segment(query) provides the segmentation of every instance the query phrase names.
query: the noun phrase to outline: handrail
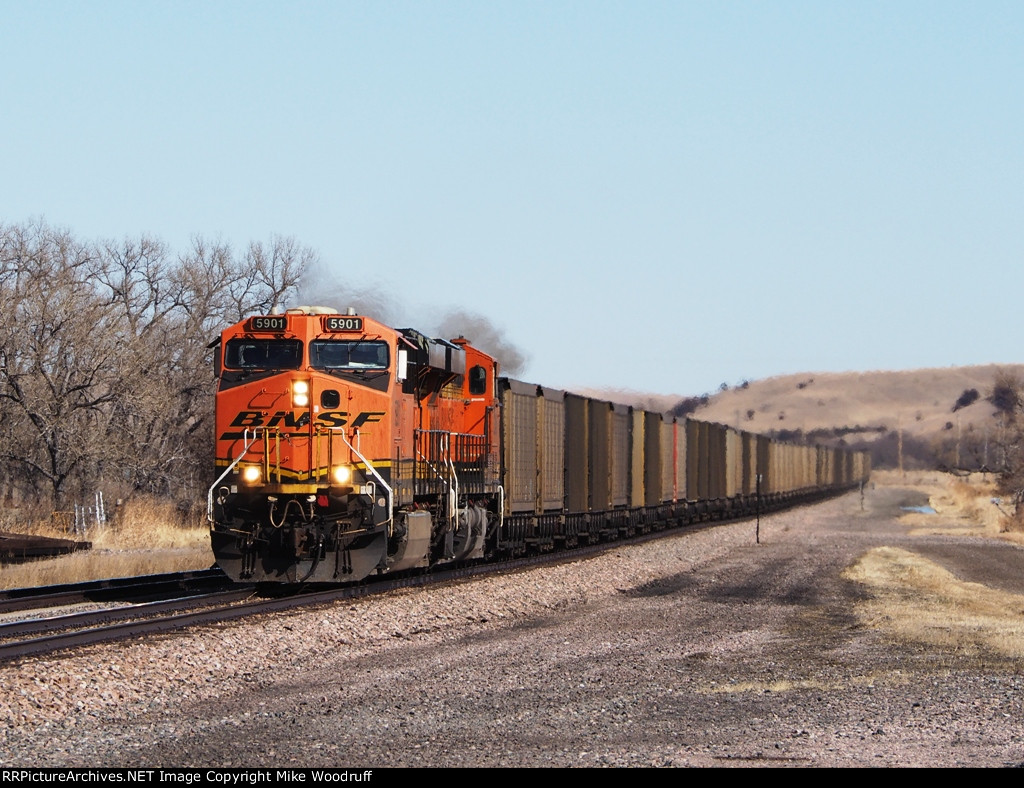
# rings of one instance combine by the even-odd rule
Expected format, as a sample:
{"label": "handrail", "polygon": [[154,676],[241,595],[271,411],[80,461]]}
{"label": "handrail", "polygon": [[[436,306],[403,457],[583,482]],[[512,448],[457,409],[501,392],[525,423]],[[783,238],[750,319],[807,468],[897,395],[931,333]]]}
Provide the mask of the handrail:
{"label": "handrail", "polygon": [[250,429],[246,427],[243,434],[243,447],[242,451],[238,456],[215,481],[208,490],[208,507],[207,516],[208,522],[213,522],[213,491],[223,480],[237,465],[249,450],[249,449],[256,440],[257,430],[253,429],[251,439],[250,436]]}
{"label": "handrail", "polygon": [[416,453],[439,481],[443,484],[450,487],[448,482],[437,467],[434,464],[419,448],[416,448]]}
{"label": "handrail", "polygon": [[394,495],[391,487],[369,461],[354,447],[345,434],[344,429],[339,429],[338,431],[344,442],[353,454],[355,454],[386,491],[388,500],[388,518],[386,523],[390,537],[393,525],[393,505]]}
{"label": "handrail", "polygon": [[444,458],[450,474],[452,492],[449,498],[447,509],[448,509],[448,528],[453,531],[456,530],[458,523],[458,511],[459,481],[454,462],[451,457],[452,454],[450,445],[451,433],[444,437]]}

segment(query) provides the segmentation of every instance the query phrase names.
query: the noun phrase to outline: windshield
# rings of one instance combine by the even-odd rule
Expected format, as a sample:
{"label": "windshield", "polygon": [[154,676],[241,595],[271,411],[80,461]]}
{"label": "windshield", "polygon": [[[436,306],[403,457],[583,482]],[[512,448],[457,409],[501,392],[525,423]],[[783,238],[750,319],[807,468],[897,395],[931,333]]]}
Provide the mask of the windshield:
{"label": "windshield", "polygon": [[299,369],[302,359],[302,344],[301,340],[285,339],[232,339],[227,343],[224,362],[226,367],[235,369],[284,370]]}
{"label": "windshield", "polygon": [[388,343],[381,341],[360,341],[314,340],[310,345],[310,366],[330,370],[387,370],[389,363]]}

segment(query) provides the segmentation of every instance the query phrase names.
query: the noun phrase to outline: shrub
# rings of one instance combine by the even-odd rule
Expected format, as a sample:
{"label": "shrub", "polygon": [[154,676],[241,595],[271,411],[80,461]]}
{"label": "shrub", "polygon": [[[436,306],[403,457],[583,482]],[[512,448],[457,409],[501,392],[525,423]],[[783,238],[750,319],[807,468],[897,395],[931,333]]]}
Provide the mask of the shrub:
{"label": "shrub", "polygon": [[980,395],[977,389],[970,388],[972,389],[965,389],[955,403],[952,409],[953,412],[970,405],[979,399]]}

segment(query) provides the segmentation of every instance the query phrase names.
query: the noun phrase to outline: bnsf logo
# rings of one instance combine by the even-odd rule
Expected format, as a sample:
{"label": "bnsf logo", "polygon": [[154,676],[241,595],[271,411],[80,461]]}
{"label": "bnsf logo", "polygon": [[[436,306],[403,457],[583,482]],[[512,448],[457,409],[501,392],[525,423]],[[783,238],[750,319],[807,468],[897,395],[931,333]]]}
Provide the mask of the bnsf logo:
{"label": "bnsf logo", "polygon": [[[272,414],[268,414],[262,411],[240,411],[229,426],[236,428],[281,427],[297,429],[310,424],[309,412],[278,411]],[[367,423],[379,422],[386,412],[362,412],[350,419],[350,414],[345,411],[326,411],[316,415],[316,423],[321,426],[330,427],[350,426],[356,429]],[[225,432],[219,438],[224,439],[236,439],[242,437],[243,432]]]}

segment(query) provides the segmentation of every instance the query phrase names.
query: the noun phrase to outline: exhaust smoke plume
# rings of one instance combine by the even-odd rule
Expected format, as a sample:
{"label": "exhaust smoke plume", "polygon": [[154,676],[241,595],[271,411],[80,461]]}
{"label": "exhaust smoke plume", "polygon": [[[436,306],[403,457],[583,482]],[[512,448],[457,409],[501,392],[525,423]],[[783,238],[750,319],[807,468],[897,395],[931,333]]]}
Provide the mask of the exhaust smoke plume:
{"label": "exhaust smoke plume", "polygon": [[396,321],[401,322],[401,318],[395,314],[396,310],[389,294],[376,289],[355,287],[338,281],[336,276],[319,267],[308,269],[298,289],[298,296],[301,304],[333,307],[343,314],[350,306],[359,314],[370,316],[388,325],[396,325]]}
{"label": "exhaust smoke plume", "polygon": [[498,360],[502,374],[514,376],[523,373],[529,357],[503,336],[502,332],[486,317],[460,309],[449,309],[435,326],[409,323],[409,317],[398,314],[400,310],[389,293],[384,292],[379,288],[360,288],[338,281],[337,274],[331,273],[322,265],[308,267],[297,292],[300,304],[331,307],[343,312],[351,306],[357,313],[367,315],[391,326],[412,326],[432,336],[447,340],[463,336],[476,347],[492,355]]}
{"label": "exhaust smoke plume", "polygon": [[438,327],[438,336],[447,339],[465,337],[474,346],[494,356],[499,361],[501,373],[512,376],[520,375],[525,368],[528,358],[526,354],[502,336],[500,330],[486,317],[459,309],[448,312],[442,319]]}

